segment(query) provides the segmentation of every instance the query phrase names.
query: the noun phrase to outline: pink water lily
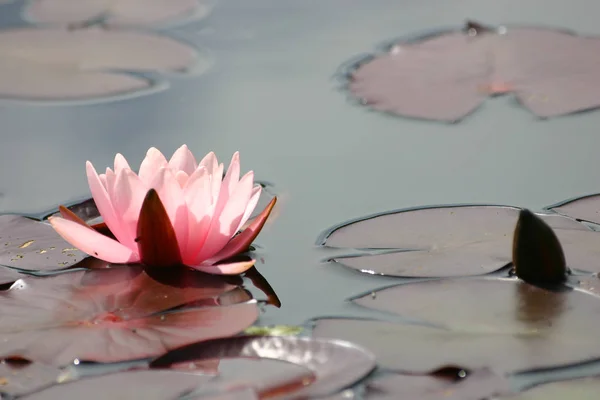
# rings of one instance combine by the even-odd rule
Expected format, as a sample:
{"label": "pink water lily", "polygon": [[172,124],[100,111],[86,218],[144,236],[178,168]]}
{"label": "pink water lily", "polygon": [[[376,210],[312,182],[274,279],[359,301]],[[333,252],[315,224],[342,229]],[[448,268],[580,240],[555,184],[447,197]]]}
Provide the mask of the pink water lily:
{"label": "pink water lily", "polygon": [[186,145],[182,145],[173,155],[169,162],[157,148],[150,148],[139,169],[139,174],[135,173],[121,154],[115,155],[114,170],[107,168],[105,173],[99,175],[89,160],[86,165],[89,186],[96,205],[105,223],[91,227],[65,207],[60,207],[61,217],[50,218],[50,223],[61,236],[75,247],[88,254],[111,263],[141,263],[154,267],[160,267],[183,264],[201,271],[218,274],[237,274],[245,271],[254,265],[254,260],[227,263],[223,261],[246,251],[264,225],[275,203],[276,198],[240,233],[235,235],[248,221],[259,200],[262,188],[254,183],[253,171],[248,172],[240,180],[240,166],[239,153],[235,153],[224,178],[223,173],[224,165],[218,163],[217,157],[211,152],[198,163]]}

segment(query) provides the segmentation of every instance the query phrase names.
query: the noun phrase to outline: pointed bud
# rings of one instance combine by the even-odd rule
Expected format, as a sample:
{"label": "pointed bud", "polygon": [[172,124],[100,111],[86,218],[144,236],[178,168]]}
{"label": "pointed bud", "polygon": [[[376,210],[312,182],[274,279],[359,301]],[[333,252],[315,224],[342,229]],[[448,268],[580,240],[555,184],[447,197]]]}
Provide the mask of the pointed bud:
{"label": "pointed bud", "polygon": [[529,210],[522,209],[514,232],[513,249],[513,262],[516,275],[522,280],[535,285],[550,285],[562,283],[566,280],[567,270],[565,257],[561,246],[557,237],[550,226]]}
{"label": "pointed bud", "polygon": [[180,252],[176,236],[172,225],[168,215],[157,193],[154,189],[150,189],[147,193],[143,202],[138,220],[136,241],[142,263],[150,267],[164,267],[178,265],[182,263]]}

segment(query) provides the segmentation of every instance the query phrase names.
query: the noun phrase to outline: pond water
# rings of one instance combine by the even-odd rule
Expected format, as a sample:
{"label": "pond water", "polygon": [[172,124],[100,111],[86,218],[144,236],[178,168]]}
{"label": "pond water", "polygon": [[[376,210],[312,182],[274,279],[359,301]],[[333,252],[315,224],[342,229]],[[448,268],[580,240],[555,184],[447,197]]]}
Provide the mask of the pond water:
{"label": "pond water", "polygon": [[[342,221],[385,210],[435,204],[460,203],[493,203],[538,209],[564,199],[600,191],[600,164],[595,149],[600,148],[600,111],[540,121],[507,97],[491,98],[468,119],[453,125],[391,117],[351,103],[335,78],[341,65],[358,55],[371,52],[383,41],[444,28],[460,28],[466,18],[492,24],[547,25],[571,29],[584,34],[600,34],[597,18],[600,3],[590,0],[553,1],[431,0],[324,0],[291,1],[265,0],[216,2],[207,18],[165,30],[168,35],[209,50],[211,69],[197,76],[168,76],[169,89],[146,96],[92,105],[45,106],[2,103],[3,144],[0,148],[0,212],[36,214],[89,195],[83,164],[90,159],[98,169],[112,164],[114,154],[120,152],[134,165],[138,165],[149,147],[155,146],[168,155],[185,142],[196,155],[213,150],[225,162],[235,150],[241,151],[242,171],[254,170],[258,179],[272,183],[280,204],[256,242],[264,262],[256,265],[276,291],[283,305],[279,310],[269,306],[259,323],[299,325],[316,316],[373,316],[377,314],[344,301],[352,296],[403,280],[361,274],[322,261],[341,252],[314,245],[321,231]],[[20,20],[21,1],[0,6],[0,28],[26,25]],[[585,367],[600,373],[600,365]]]}

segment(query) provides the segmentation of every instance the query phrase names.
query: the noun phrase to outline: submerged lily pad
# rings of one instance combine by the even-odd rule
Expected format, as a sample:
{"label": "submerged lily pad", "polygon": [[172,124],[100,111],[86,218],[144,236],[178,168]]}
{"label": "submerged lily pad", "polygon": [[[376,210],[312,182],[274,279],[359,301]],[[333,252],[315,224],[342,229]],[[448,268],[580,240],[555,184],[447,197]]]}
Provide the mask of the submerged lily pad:
{"label": "submerged lily pad", "polygon": [[428,326],[398,324],[380,321],[343,319],[320,319],[316,321],[315,336],[340,338],[365,346],[376,354],[380,365],[395,370],[423,373],[447,364],[461,365],[471,369],[489,367],[501,372],[510,372],[569,364],[600,358],[600,353],[596,344],[600,329],[600,301],[597,297],[567,288],[559,291],[551,291],[536,287],[515,279],[472,278],[458,280],[437,280],[400,285],[380,290],[354,300],[359,305],[419,320],[432,325]]}
{"label": "submerged lily pad", "polygon": [[25,270],[36,271],[59,270],[73,266],[88,256],[84,253],[74,248],[57,234],[50,225],[24,217],[15,215],[1,215],[0,220],[0,264]]}
{"label": "submerged lily pad", "polygon": [[365,399],[374,400],[416,399],[423,400],[480,400],[489,398],[493,395],[511,392],[508,380],[487,369],[470,371],[459,367],[450,366],[442,368],[425,375],[390,374],[374,379],[367,383]]}
{"label": "submerged lily pad", "polygon": [[564,400],[568,399],[577,400],[596,400],[600,391],[600,377],[589,377],[591,378],[576,379],[543,384],[513,396],[496,398],[493,400]]}
{"label": "submerged lily pad", "polygon": [[[365,273],[407,277],[444,277],[478,275],[489,273],[500,269],[511,263],[513,232],[521,209],[505,206],[450,205],[446,206],[410,209],[378,214],[353,221],[330,229],[324,234],[320,244],[327,247],[355,249],[355,254],[335,257],[333,261]],[[555,214],[537,214],[555,230],[566,255],[567,263],[571,268],[600,271],[600,234],[573,219]]]}
{"label": "submerged lily pad", "polygon": [[[284,381],[269,382],[268,386],[259,390],[261,395],[269,393],[294,392],[294,397],[303,398],[313,396],[322,396],[334,393],[340,389],[350,385],[365,376],[375,368],[375,360],[372,354],[350,343],[337,340],[319,340],[307,338],[286,336],[244,336],[215,340],[186,346],[172,351],[152,362],[151,367],[165,368],[178,364],[215,358],[219,359],[245,357],[277,360],[289,362],[306,368],[310,372]],[[224,384],[215,386],[214,390],[226,391]],[[199,388],[198,394],[214,388]]]}
{"label": "submerged lily pad", "polygon": [[514,95],[520,104],[539,117],[552,117],[600,107],[600,96],[594,89],[600,80],[596,66],[599,61],[600,38],[596,37],[587,37],[556,29],[529,27],[515,27],[483,28],[471,22],[461,31],[449,31],[415,40],[400,41],[392,45],[382,54],[370,57],[354,66],[349,74],[348,88],[353,95],[374,109],[409,117],[450,122],[459,121],[477,109],[488,97],[509,93]]}
{"label": "submerged lily pad", "polygon": [[35,29],[24,28],[0,31],[0,72],[5,78],[0,83],[0,98],[11,100],[21,100],[46,102],[111,100],[118,96],[147,94],[161,88],[158,82],[142,77],[139,73],[156,72],[179,72],[193,70],[197,73],[207,69],[210,64],[210,58],[199,54],[198,50],[168,37],[155,34],[129,31],[89,29],[85,30]]}
{"label": "submerged lily pad", "polygon": [[[76,358],[87,360],[107,362],[127,360],[157,355],[172,348],[201,340],[232,335],[242,331],[254,322],[258,316],[257,303],[253,301],[227,306],[218,306],[218,296],[233,287],[215,277],[209,278],[206,274],[192,275],[186,275],[177,282],[160,282],[133,267],[73,273],[43,278],[28,278],[17,281],[10,289],[0,293],[0,356],[17,356],[54,365],[64,365]],[[180,304],[209,299],[201,308],[174,308]]]}
{"label": "submerged lily pad", "polygon": [[32,0],[25,12],[27,20],[36,23],[66,25],[82,25],[96,22],[105,25],[135,25],[140,26],[170,23],[192,18],[196,19],[206,16],[210,10],[209,6],[197,0],[120,0],[116,2],[109,0]]}

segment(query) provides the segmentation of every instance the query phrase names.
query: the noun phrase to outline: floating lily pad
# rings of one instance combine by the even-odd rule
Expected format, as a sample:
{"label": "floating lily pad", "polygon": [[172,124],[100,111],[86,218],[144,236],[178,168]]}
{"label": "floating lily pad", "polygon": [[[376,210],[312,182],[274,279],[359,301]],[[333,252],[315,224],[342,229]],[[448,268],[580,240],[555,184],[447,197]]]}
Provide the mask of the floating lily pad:
{"label": "floating lily pad", "polygon": [[28,400],[42,399],[46,400],[76,398],[91,400],[118,399],[135,399],[158,400],[172,399],[214,378],[209,375],[189,374],[165,370],[145,371],[141,370],[124,372],[102,376],[86,378],[54,386],[22,398]]}
{"label": "floating lily pad", "polygon": [[204,17],[210,12],[208,5],[196,0],[120,0],[116,2],[109,0],[32,0],[26,11],[26,18],[30,21],[36,23],[65,25],[69,26],[91,24],[95,22],[113,26],[118,25],[131,25],[142,26],[177,22],[187,19]]}
{"label": "floating lily pad", "polygon": [[[465,205],[419,208],[383,213],[353,221],[328,230],[320,244],[327,247],[357,249],[362,253],[336,257],[333,261],[365,273],[407,277],[444,277],[478,275],[493,272],[511,263],[513,234],[520,210],[514,207]],[[600,271],[600,235],[582,224],[570,218],[555,214],[538,215],[554,229],[563,247],[568,264],[571,268]]]}
{"label": "floating lily pad", "polygon": [[172,348],[197,341],[236,334],[251,325],[258,316],[258,309],[255,301],[226,306],[218,306],[218,298],[206,303],[213,305],[199,308],[170,310],[180,304],[216,296],[232,287],[224,282],[217,282],[217,276],[212,281],[203,273],[200,280],[190,281],[191,275],[187,275],[176,284],[172,282],[157,282],[134,267],[118,269],[78,272],[43,278],[28,278],[17,281],[10,289],[0,293],[0,356],[17,356],[49,364],[64,365],[76,358],[87,360],[108,362],[155,356]]}
{"label": "floating lily pad", "polygon": [[[163,368],[187,362],[216,358],[237,358],[241,357],[269,359],[289,362],[306,368],[310,371],[309,375],[296,376],[293,380],[288,380],[276,382],[269,382],[269,386],[260,390],[262,394],[278,391],[294,391],[294,396],[298,397],[321,396],[334,393],[342,388],[350,385],[365,376],[374,369],[375,365],[374,357],[366,351],[350,343],[337,340],[326,341],[307,338],[284,336],[244,336],[233,338],[215,340],[186,346],[172,351],[152,362],[150,366]],[[200,387],[200,391],[208,389]]]}
{"label": "floating lily pad", "polygon": [[16,281],[21,278],[25,277],[25,275],[20,273],[16,270],[8,267],[0,266],[0,286],[10,284]]}
{"label": "floating lily pad", "polygon": [[25,270],[36,271],[59,270],[73,266],[88,256],[84,253],[74,248],[57,234],[50,225],[24,217],[15,215],[1,215],[0,220],[0,264]]}
{"label": "floating lily pad", "polygon": [[486,399],[493,395],[511,392],[507,379],[498,375],[487,369],[469,371],[456,367],[445,367],[426,375],[412,375],[390,374],[374,379],[367,383],[367,391],[364,399],[374,400],[418,399],[423,400],[477,400]]}
{"label": "floating lily pad", "polygon": [[18,360],[4,359],[0,364],[0,393],[15,396],[33,392],[61,381],[63,373],[60,369],[53,367],[37,363],[32,363],[25,360]]}
{"label": "floating lily pad", "polygon": [[354,300],[359,305],[420,320],[433,326],[408,325],[369,320],[319,319],[313,334],[318,337],[336,337],[365,346],[376,354],[380,365],[396,370],[422,373],[449,364],[461,365],[471,369],[490,367],[499,372],[510,372],[569,364],[600,358],[600,352],[595,344],[600,331],[600,301],[597,297],[575,290],[550,291],[536,287],[515,279],[478,278],[457,280],[438,280],[401,285],[381,290]]}
{"label": "floating lily pad", "polygon": [[494,400],[563,400],[569,399],[576,400],[596,400],[600,391],[600,378],[596,377],[590,377],[592,378],[577,379],[550,383],[537,386],[524,392],[513,396],[498,398]]}
{"label": "floating lily pad", "polygon": [[403,116],[449,122],[459,121],[477,109],[488,97],[509,93],[514,95],[520,104],[539,117],[552,117],[600,107],[600,96],[594,89],[600,81],[596,66],[600,60],[597,55],[600,48],[600,39],[596,37],[587,37],[556,29],[528,27],[512,27],[486,28],[470,23],[461,31],[449,31],[436,35],[429,35],[420,40],[400,41],[390,46],[385,53],[370,57],[354,66],[349,74],[348,88],[354,96],[375,109]]}
{"label": "floating lily pad", "polygon": [[139,73],[156,72],[179,72],[193,70],[197,73],[207,69],[210,64],[210,57],[200,55],[198,50],[168,37],[156,34],[128,31],[90,29],[84,30],[36,29],[26,28],[0,31],[0,73],[5,77],[0,84],[0,98],[11,100],[20,100],[48,102],[111,100],[123,96],[147,94],[160,89],[158,82],[140,76]]}
{"label": "floating lily pad", "polygon": [[600,194],[595,194],[593,195],[585,196],[549,207],[549,209],[563,215],[579,220],[600,224]]}

